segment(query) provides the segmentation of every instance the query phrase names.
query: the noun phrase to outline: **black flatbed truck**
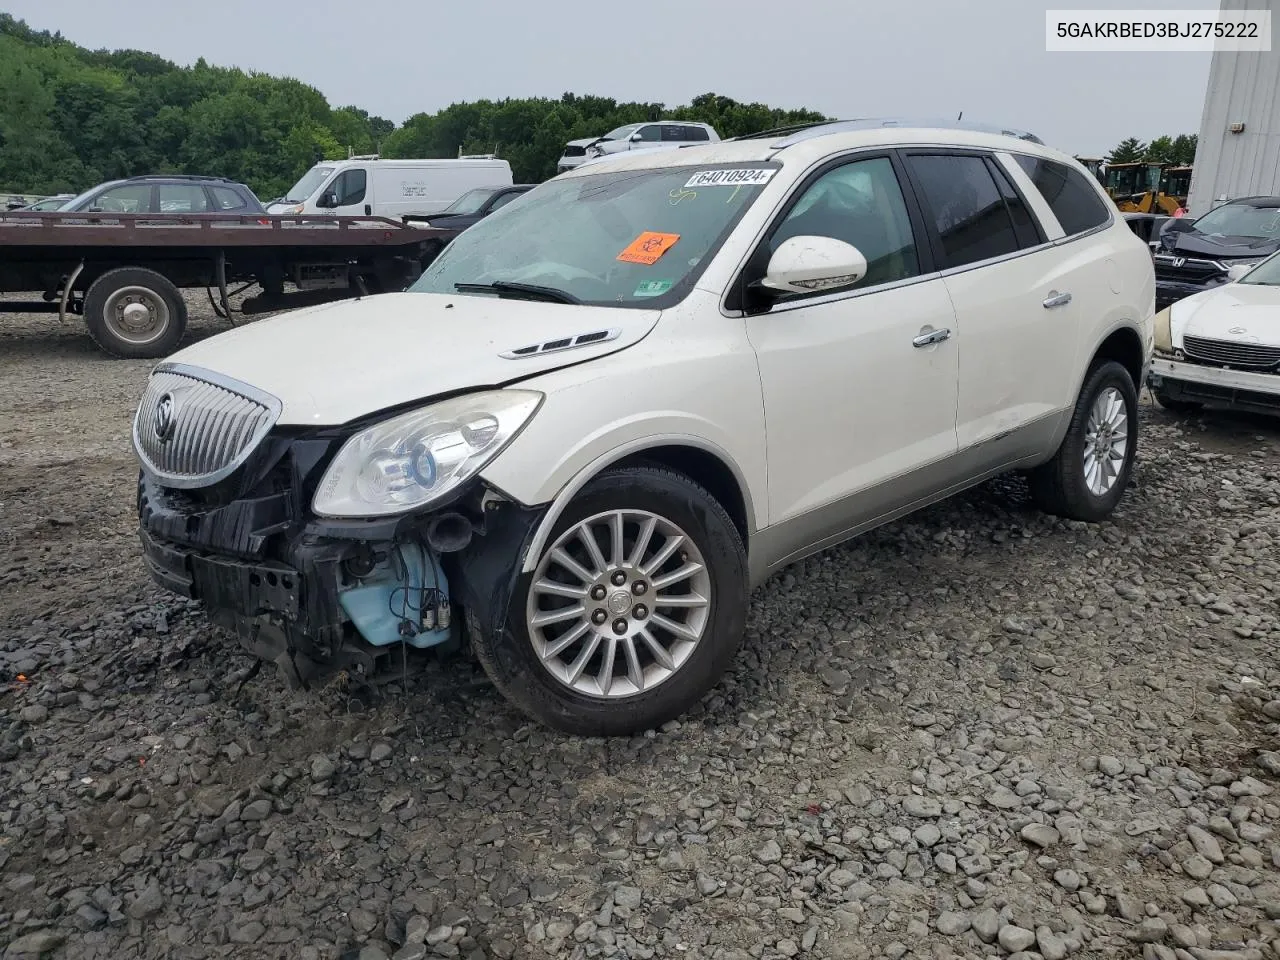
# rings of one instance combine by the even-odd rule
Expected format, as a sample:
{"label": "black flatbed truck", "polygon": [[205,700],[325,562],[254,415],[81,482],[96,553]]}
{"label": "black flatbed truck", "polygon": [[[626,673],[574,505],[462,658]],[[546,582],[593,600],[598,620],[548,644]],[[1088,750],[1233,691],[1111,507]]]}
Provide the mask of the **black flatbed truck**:
{"label": "black flatbed truck", "polygon": [[[263,215],[0,212],[0,295],[40,291],[40,300],[0,300],[0,312],[54,312],[63,320],[82,316],[92,338],[105,352],[120,358],[161,358],[175,351],[186,328],[187,310],[180,288],[205,288],[216,314],[234,324],[234,312],[250,315],[406,288],[438,253],[451,231],[412,225],[382,217],[308,217]],[[262,290],[233,311],[229,297],[256,284]]]}

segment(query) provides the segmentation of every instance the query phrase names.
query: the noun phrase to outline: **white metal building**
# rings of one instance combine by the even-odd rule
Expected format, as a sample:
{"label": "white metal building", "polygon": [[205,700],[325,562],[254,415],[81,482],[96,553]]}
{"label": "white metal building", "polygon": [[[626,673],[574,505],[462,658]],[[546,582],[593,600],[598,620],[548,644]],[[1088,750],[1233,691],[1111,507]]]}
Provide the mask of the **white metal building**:
{"label": "white metal building", "polygon": [[1252,195],[1280,195],[1280,39],[1275,34],[1280,26],[1280,0],[1221,0],[1220,10],[1271,10],[1273,27],[1272,50],[1265,52],[1216,51],[1212,56],[1188,201],[1188,215],[1199,217],[1221,201]]}

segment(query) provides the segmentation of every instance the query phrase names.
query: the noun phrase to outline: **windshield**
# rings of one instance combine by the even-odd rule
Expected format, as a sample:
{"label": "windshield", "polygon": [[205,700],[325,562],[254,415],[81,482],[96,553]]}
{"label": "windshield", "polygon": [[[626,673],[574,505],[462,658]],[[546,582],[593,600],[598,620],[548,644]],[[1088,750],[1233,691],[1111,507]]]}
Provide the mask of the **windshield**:
{"label": "windshield", "polygon": [[1273,255],[1261,261],[1237,282],[1243,284],[1270,285],[1280,285],[1280,255]]}
{"label": "windshield", "polygon": [[515,284],[536,285],[544,293],[540,298],[625,307],[662,308],[684,296],[740,218],[779,167],[775,163],[700,168],[687,166],[606,172],[543,183],[455,237],[409,289],[425,293],[530,296],[530,291],[473,289],[467,285]]}
{"label": "windshield", "polygon": [[639,127],[643,124],[635,123],[622,126],[615,129],[604,135],[601,139],[606,140],[616,140],[623,139],[640,128]]}
{"label": "windshield", "polygon": [[123,181],[112,181],[108,184],[99,184],[74,197],[69,199],[64,202],[60,209],[70,211],[77,211],[81,209],[89,199],[99,192],[105,186],[110,186]]}
{"label": "windshield", "polygon": [[330,167],[314,167],[305,174],[285,195],[284,202],[301,203],[310,197],[330,175],[334,168]]}
{"label": "windshield", "polygon": [[1201,217],[1193,225],[1194,231],[1203,235],[1233,237],[1246,237],[1272,239],[1280,239],[1280,207],[1260,207],[1245,203],[1229,203],[1212,210]]}
{"label": "windshield", "polygon": [[477,212],[490,197],[495,193],[497,188],[477,188],[463,194],[441,213],[446,214],[468,215]]}

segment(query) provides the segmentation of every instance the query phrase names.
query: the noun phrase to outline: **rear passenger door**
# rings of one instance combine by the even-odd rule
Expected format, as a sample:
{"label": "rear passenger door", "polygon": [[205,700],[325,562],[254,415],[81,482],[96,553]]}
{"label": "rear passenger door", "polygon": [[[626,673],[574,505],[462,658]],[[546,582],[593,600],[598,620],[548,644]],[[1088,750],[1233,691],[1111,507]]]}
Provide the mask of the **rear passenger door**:
{"label": "rear passenger door", "polygon": [[977,453],[971,460],[975,470],[986,470],[1041,450],[1057,423],[1056,415],[1071,402],[1080,336],[1075,289],[1081,279],[1032,213],[1027,200],[998,156],[985,150],[903,150],[905,162],[924,213],[934,254],[954,306],[960,331],[957,416],[957,439],[960,450]]}

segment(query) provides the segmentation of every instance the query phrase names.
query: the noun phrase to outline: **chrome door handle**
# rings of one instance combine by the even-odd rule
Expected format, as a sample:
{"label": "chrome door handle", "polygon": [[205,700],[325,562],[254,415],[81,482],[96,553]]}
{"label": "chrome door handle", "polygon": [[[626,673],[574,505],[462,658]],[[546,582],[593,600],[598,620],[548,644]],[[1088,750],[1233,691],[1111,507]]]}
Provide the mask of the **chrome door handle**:
{"label": "chrome door handle", "polygon": [[1044,308],[1052,308],[1058,306],[1064,305],[1070,302],[1072,298],[1070,292],[1058,294],[1056,292],[1043,301]]}
{"label": "chrome door handle", "polygon": [[918,347],[922,347],[941,342],[947,339],[952,335],[950,329],[938,329],[918,336],[913,339],[913,346]]}

